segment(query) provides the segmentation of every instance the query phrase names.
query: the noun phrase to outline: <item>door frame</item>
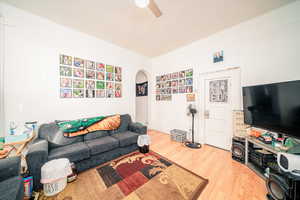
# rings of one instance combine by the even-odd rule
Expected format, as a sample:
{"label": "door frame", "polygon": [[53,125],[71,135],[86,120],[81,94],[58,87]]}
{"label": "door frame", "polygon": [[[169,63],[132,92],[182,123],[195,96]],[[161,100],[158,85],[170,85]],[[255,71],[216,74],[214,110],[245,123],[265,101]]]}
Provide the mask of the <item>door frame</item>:
{"label": "door frame", "polygon": [[[225,74],[229,72],[231,73],[231,80],[236,79],[234,82],[238,84],[238,86],[234,87],[230,84],[231,90],[232,92],[236,92],[237,95],[234,100],[233,97],[229,97],[231,102],[231,110],[240,110],[242,105],[241,100],[242,100],[241,79],[241,68],[239,67],[227,67],[225,68],[213,71],[209,71],[201,73],[200,72],[198,84],[199,91],[198,89],[197,95],[199,99],[198,103],[199,111],[199,130],[200,134],[196,138],[200,143],[205,144],[206,144],[205,123],[205,119],[204,115],[205,109],[205,81],[210,78],[207,77],[214,74],[220,74],[219,76],[222,77],[227,77],[229,76]],[[231,130],[232,134],[231,136],[233,136],[233,126],[231,126]],[[222,72],[226,73],[222,75],[221,75]]]}
{"label": "door frame", "polygon": [[4,74],[5,56],[5,20],[4,16],[0,13],[0,136],[3,135],[4,137],[5,129],[5,115],[4,98],[5,100],[4,93],[4,78],[5,78]]}
{"label": "door frame", "polygon": [[137,106],[136,103],[136,74],[137,76],[138,72],[142,72],[147,76],[148,86],[148,92],[147,101],[148,99],[147,106],[147,122],[146,126],[147,125],[149,129],[149,127],[151,120],[151,102],[152,92],[151,87],[152,89],[151,80],[151,74],[146,70],[142,68],[137,70],[136,69],[134,80],[134,85],[135,83],[134,90],[134,108],[134,120],[136,121]]}

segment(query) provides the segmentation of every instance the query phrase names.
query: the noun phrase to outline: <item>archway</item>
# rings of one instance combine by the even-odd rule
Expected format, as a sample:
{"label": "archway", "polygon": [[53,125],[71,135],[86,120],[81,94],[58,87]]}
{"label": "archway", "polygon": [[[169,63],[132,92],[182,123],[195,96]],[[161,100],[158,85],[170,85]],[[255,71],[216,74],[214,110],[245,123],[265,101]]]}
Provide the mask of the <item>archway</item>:
{"label": "archway", "polygon": [[137,72],[136,77],[136,110],[135,108],[136,111],[135,115],[136,121],[147,125],[149,122],[149,98],[149,88],[148,79],[149,81],[147,74],[142,70],[141,70]]}

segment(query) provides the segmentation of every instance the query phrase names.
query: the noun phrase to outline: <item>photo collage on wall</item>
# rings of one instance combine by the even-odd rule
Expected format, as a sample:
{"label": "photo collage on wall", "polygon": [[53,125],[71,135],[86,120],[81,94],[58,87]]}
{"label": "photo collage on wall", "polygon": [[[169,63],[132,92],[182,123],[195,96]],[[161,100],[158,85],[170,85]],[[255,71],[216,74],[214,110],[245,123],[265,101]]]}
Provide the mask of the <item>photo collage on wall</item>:
{"label": "photo collage on wall", "polygon": [[156,101],[171,101],[172,99],[172,95],[175,94],[180,94],[193,93],[193,69],[189,69],[187,70],[183,70],[183,71],[166,74],[160,76],[156,76]]}
{"label": "photo collage on wall", "polygon": [[96,62],[75,57],[64,55],[60,55],[60,64],[59,68],[60,74],[60,97],[63,98],[122,98],[122,68],[104,64],[99,62]]}

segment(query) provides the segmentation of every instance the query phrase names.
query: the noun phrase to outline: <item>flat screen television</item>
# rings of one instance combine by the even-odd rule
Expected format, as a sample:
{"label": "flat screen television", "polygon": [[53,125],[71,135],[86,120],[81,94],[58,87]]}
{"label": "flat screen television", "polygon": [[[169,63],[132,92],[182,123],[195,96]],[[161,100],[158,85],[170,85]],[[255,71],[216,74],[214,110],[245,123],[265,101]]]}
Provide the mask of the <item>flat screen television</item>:
{"label": "flat screen television", "polygon": [[243,87],[243,99],[244,119],[245,123],[255,127],[266,129],[275,132],[288,135],[292,137],[300,138],[300,81],[292,81],[288,82],[284,82],[262,85]]}

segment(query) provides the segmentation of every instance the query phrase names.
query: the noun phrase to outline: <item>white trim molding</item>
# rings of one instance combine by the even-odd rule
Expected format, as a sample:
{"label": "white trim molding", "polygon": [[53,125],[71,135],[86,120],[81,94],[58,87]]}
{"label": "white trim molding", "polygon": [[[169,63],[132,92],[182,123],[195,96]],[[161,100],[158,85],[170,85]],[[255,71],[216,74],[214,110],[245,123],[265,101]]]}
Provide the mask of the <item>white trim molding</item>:
{"label": "white trim molding", "polygon": [[5,130],[5,115],[4,98],[4,73],[5,55],[5,21],[4,17],[3,17],[0,12],[0,136],[4,136]]}

